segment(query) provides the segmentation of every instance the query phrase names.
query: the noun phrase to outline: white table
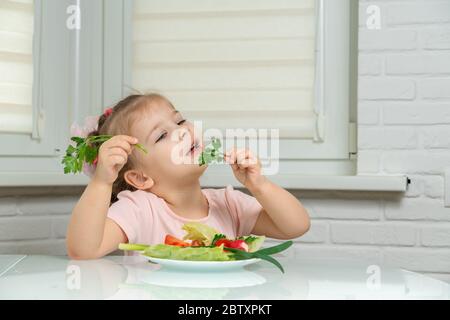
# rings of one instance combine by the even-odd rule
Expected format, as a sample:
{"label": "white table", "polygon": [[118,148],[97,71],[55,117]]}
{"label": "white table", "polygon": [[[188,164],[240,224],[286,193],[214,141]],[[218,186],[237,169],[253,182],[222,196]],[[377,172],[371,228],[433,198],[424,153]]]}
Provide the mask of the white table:
{"label": "white table", "polygon": [[277,259],[281,262],[285,269],[285,274],[266,262],[262,262],[246,267],[240,271],[216,273],[178,273],[150,263],[141,257],[112,256],[97,260],[83,261],[75,261],[62,256],[48,256],[0,255],[0,299],[239,299],[423,299],[450,299],[450,285],[442,281],[404,270],[372,265],[360,261],[348,260],[303,259],[292,255],[288,256],[278,255]]}

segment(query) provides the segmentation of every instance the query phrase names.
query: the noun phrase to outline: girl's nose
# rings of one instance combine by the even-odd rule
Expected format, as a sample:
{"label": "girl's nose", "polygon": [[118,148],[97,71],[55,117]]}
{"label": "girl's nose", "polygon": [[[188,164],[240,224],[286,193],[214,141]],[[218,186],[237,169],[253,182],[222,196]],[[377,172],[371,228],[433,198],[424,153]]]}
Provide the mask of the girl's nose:
{"label": "girl's nose", "polygon": [[184,136],[187,132],[187,130],[185,129],[180,129],[179,132],[179,140],[183,140]]}

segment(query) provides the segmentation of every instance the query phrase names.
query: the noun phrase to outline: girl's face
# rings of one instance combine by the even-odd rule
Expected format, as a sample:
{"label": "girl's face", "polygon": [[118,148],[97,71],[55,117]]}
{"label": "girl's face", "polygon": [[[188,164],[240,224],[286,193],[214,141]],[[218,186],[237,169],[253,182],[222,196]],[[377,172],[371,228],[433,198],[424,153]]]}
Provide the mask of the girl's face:
{"label": "girl's face", "polygon": [[198,179],[207,167],[198,165],[198,158],[203,148],[203,144],[202,137],[200,132],[194,132],[194,127],[192,123],[183,117],[181,113],[174,109],[171,105],[164,101],[160,101],[151,105],[144,114],[142,118],[137,121],[133,130],[140,143],[146,147],[148,155],[133,149],[134,154],[138,159],[142,170],[157,183],[164,182],[181,182],[181,179]]}

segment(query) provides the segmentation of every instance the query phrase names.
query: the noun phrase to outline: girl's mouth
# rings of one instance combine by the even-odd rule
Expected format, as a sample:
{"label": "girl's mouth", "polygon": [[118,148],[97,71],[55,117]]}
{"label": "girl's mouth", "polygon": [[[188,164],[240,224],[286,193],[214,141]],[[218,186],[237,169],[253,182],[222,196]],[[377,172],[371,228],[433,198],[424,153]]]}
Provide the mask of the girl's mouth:
{"label": "girl's mouth", "polygon": [[199,142],[197,141],[195,141],[192,145],[190,149],[189,150],[186,155],[191,156],[195,154],[201,149],[200,146]]}

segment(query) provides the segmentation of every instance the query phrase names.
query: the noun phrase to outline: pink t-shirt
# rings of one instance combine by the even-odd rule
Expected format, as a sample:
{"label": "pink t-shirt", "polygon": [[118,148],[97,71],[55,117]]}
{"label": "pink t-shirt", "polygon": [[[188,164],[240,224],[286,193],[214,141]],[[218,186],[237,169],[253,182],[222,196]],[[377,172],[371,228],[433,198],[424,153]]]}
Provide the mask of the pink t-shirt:
{"label": "pink t-shirt", "polygon": [[152,244],[164,243],[165,236],[169,234],[181,239],[186,234],[182,227],[186,222],[199,222],[211,226],[228,237],[233,238],[250,234],[262,209],[260,203],[253,197],[235,189],[229,184],[226,188],[218,189],[201,189],[209,204],[209,212],[207,217],[199,219],[187,219],[177,215],[169,208],[165,200],[150,192],[140,190],[134,191],[124,190],[118,194],[118,201],[110,206],[107,216],[116,222],[122,229],[128,238],[129,243]]}

